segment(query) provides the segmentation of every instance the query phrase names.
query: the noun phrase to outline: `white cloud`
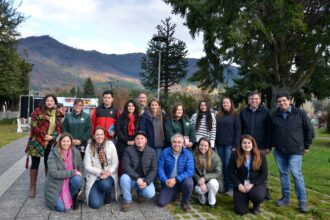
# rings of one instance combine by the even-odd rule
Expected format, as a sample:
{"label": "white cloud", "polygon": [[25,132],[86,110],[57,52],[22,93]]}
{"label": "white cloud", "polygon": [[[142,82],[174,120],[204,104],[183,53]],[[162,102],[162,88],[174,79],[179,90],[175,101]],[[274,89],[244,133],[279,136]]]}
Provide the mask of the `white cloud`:
{"label": "white cloud", "polygon": [[194,41],[191,37],[187,28],[183,24],[184,20],[179,16],[171,14],[171,7],[160,0],[122,0],[120,1],[114,0],[32,0],[24,0],[18,10],[30,17],[20,27],[19,31],[21,32],[23,37],[34,35],[38,36],[46,34],[51,36],[62,42],[78,48],[89,50],[97,50],[104,53],[118,53],[145,52],[148,41],[156,31],[155,27],[163,20],[167,17],[171,16],[177,25],[175,36],[186,43],[189,51],[189,57],[199,57],[203,56],[203,52],[202,37],[197,37]]}

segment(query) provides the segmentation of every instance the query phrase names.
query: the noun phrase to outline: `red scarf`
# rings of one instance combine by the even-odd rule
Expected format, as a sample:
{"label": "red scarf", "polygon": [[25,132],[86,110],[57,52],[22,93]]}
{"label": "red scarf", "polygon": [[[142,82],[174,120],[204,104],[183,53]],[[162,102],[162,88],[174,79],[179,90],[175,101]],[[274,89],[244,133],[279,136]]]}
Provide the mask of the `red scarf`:
{"label": "red scarf", "polygon": [[135,132],[135,123],[134,125],[135,119],[134,114],[131,115],[129,114],[127,115],[129,120],[128,127],[128,135],[130,136],[134,136]]}

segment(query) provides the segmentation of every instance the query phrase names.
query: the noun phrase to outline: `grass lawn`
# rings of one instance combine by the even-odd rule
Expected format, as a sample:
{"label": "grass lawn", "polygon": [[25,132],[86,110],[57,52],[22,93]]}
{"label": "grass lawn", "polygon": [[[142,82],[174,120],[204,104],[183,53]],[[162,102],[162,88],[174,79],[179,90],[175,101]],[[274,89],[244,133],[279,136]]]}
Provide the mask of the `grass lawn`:
{"label": "grass lawn", "polygon": [[[303,173],[306,187],[312,190],[307,190],[309,212],[306,214],[301,214],[298,209],[298,205],[294,190],[293,183],[291,186],[291,205],[281,208],[276,206],[276,200],[281,197],[281,189],[278,170],[275,163],[273,154],[272,153],[268,155],[269,177],[269,185],[273,199],[274,200],[266,201],[262,204],[262,211],[260,215],[256,216],[249,214],[242,217],[233,213],[233,203],[232,198],[226,195],[218,194],[217,199],[217,206],[214,210],[206,206],[199,205],[196,194],[193,197],[192,206],[201,213],[210,213],[220,219],[330,219],[330,135],[325,133],[322,129],[316,129],[316,136],[310,149],[310,152],[303,157]],[[179,207],[179,201],[168,206],[171,213],[176,214],[184,214]]]}
{"label": "grass lawn", "polygon": [[12,141],[28,135],[28,133],[17,133],[16,131],[17,127],[16,123],[14,124],[15,121],[11,120],[2,120],[4,121],[0,121],[0,147],[4,146],[8,144]]}

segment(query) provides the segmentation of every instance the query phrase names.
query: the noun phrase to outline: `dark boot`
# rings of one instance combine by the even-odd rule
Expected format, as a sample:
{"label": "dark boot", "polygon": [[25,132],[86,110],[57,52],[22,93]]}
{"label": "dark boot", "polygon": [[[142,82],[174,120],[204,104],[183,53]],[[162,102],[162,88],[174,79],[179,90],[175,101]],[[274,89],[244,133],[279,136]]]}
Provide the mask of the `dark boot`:
{"label": "dark boot", "polygon": [[80,191],[79,190],[75,196],[74,195],[72,209],[75,210],[79,209],[79,196],[78,196]]}
{"label": "dark boot", "polygon": [[272,198],[270,194],[270,192],[269,188],[266,188],[266,192],[265,197],[266,200],[271,200]]}
{"label": "dark boot", "polygon": [[47,176],[48,172],[48,168],[45,168],[45,176]]}
{"label": "dark boot", "polygon": [[105,193],[104,202],[104,204],[110,204],[111,202],[111,193]]}
{"label": "dark boot", "polygon": [[36,184],[38,172],[38,169],[30,169],[30,189],[29,196],[30,198],[34,198],[36,194]]}

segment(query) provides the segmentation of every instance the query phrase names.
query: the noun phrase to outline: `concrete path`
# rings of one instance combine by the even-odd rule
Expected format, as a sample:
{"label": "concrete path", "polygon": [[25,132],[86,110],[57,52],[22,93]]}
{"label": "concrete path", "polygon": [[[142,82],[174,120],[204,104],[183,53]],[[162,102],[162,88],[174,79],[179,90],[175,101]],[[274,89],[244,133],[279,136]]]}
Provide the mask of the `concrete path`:
{"label": "concrete path", "polygon": [[78,210],[61,213],[52,211],[45,206],[44,196],[43,192],[45,179],[43,162],[41,160],[37,184],[37,196],[32,199],[28,197],[29,185],[29,171],[24,169],[26,156],[24,152],[24,148],[28,138],[21,138],[0,149],[0,219],[8,220],[11,219],[33,220],[70,219],[86,219],[90,220],[97,219],[107,219],[128,220],[132,219],[141,220],[157,219],[161,220],[166,219],[173,219],[173,216],[164,208],[160,208],[156,206],[154,201],[149,201],[145,204],[139,204],[134,201],[131,208],[128,212],[124,213],[120,211],[120,203],[113,201],[111,204],[103,206],[100,210],[89,209],[86,204],[82,204]]}

